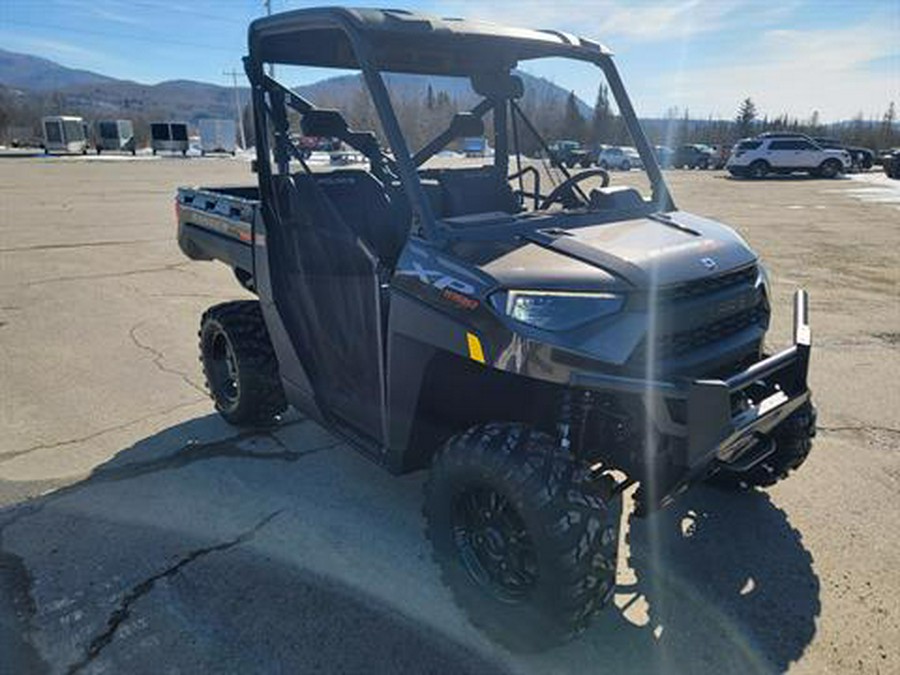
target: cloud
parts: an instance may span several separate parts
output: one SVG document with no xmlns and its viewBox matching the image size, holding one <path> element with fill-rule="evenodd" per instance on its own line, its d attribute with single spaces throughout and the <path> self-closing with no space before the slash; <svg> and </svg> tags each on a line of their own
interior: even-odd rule
<svg viewBox="0 0 900 675">
<path fill-rule="evenodd" d="M 33 37 L 8 32 L 3 34 L 4 47 L 28 53 L 33 53 L 52 60 L 70 57 L 77 57 L 99 61 L 103 61 L 106 57 L 102 52 L 86 48 L 64 41 L 56 39 Z"/>
<path fill-rule="evenodd" d="M 900 57 L 896 45 L 896 32 L 889 22 L 867 22 L 846 27 L 814 30 L 770 30 L 742 44 L 742 56 L 725 63 L 659 78 L 641 102 L 644 110 L 661 110 L 670 105 L 689 106 L 698 99 L 697 92 L 703 92 L 704 110 L 690 106 L 693 113 L 731 117 L 739 101 L 748 95 L 755 101 L 761 113 L 775 116 L 783 113 L 804 118 L 817 109 L 824 121 L 847 119 L 862 111 L 866 117 L 880 115 L 891 100 L 900 98 Z M 895 66 L 886 68 L 874 68 L 870 65 L 886 59 Z"/>
<path fill-rule="evenodd" d="M 698 0 L 688 0 L 677 3 L 617 5 L 600 19 L 600 31 L 602 35 L 622 36 L 643 40 L 650 40 L 684 38 L 721 28 L 728 16 L 736 10 L 738 3 L 723 1 L 712 3 L 703 3 Z"/>
<path fill-rule="evenodd" d="M 610 42 L 621 38 L 638 41 L 670 41 L 721 30 L 727 26 L 739 23 L 745 25 L 766 25 L 782 19 L 798 7 L 802 0 L 786 0 L 776 3 L 761 3 L 755 0 L 646 0 L 627 2 L 620 0 L 595 0 L 588 2 L 581 0 L 496 0 L 492 2 L 474 2 L 470 0 L 453 0 L 439 4 L 439 14 L 450 14 L 500 23 L 535 28 L 557 28 Z"/>
<path fill-rule="evenodd" d="M 619 68 L 637 70 L 641 75 L 626 82 L 641 114 L 655 117 L 671 107 L 689 108 L 693 116 L 732 117 L 740 100 L 751 95 L 760 110 L 772 116 L 784 114 L 806 118 L 818 109 L 823 120 L 831 121 L 850 118 L 862 111 L 866 117 L 881 115 L 892 98 L 900 100 L 900 57 L 896 48 L 897 14 L 883 11 L 878 5 L 858 5 L 860 12 L 834 12 L 814 29 L 803 17 L 811 6 L 802 0 L 762 2 L 747 0 L 685 0 L 620 2 L 615 0 L 513 0 L 497 0 L 491 3 L 460 0 L 440 4 L 441 13 L 467 17 L 534 27 L 553 27 L 598 39 L 622 55 Z M 562 84 L 575 90 L 588 101 L 594 93 L 567 81 Z M 555 79 L 566 80 L 562 73 Z"/>
</svg>

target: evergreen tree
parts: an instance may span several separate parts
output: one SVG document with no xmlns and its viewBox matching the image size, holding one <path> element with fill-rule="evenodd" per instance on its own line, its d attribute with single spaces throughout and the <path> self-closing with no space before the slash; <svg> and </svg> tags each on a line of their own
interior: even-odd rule
<svg viewBox="0 0 900 675">
<path fill-rule="evenodd" d="M 814 110 L 812 114 L 809 123 L 809 127 L 815 135 L 820 126 L 820 114 L 818 110 Z"/>
<path fill-rule="evenodd" d="M 754 122 L 757 117 L 757 112 L 756 107 L 751 98 L 747 96 L 740 105 L 736 119 L 737 128 L 740 136 L 743 137 L 751 135 Z"/>
<path fill-rule="evenodd" d="M 896 110 L 894 101 L 891 101 L 887 110 L 882 119 L 881 138 L 880 140 L 884 147 L 888 147 L 892 145 L 892 141 L 895 133 L 894 127 L 897 119 Z"/>
<path fill-rule="evenodd" d="M 609 95 L 607 87 L 602 82 L 599 88 L 591 122 L 590 139 L 591 143 L 596 144 L 606 143 L 610 141 L 614 130 L 614 116 L 611 110 L 609 99 Z"/>
</svg>

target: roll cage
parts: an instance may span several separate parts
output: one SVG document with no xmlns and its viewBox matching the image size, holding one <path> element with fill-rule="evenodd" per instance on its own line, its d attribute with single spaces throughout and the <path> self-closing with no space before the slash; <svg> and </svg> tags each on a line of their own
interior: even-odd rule
<svg viewBox="0 0 900 675">
<path fill-rule="evenodd" d="M 540 203 L 540 173 L 532 167 L 522 167 L 518 151 L 516 172 L 509 177 L 510 136 L 516 136 L 522 123 L 549 155 L 549 148 L 515 101 L 523 95 L 522 81 L 511 72 L 520 61 L 545 57 L 563 57 L 595 64 L 603 72 L 649 177 L 654 210 L 669 211 L 675 206 L 651 147 L 644 134 L 611 57 L 611 52 L 600 44 L 557 31 L 519 29 L 395 10 L 325 8 L 294 11 L 256 20 L 248 30 L 249 55 L 243 61 L 252 88 L 258 158 L 273 157 L 277 174 L 288 174 L 292 157 L 309 173 L 304 157 L 289 136 L 288 108 L 301 115 L 301 127 L 307 135 L 334 136 L 367 157 L 372 173 L 389 193 L 404 192 L 409 203 L 412 231 L 434 241 L 466 235 L 465 230 L 452 230 L 437 217 L 423 189 L 419 167 L 454 140 L 482 128 L 485 114 L 494 112 L 494 167 L 497 174 L 519 182 L 519 194 Z M 482 100 L 467 113 L 458 113 L 446 129 L 414 154 L 410 152 L 394 110 L 381 71 L 467 77 Z M 372 131 L 352 131 L 338 111 L 322 110 L 263 72 L 266 63 L 360 70 L 392 154 L 384 153 Z M 271 201 L 272 164 L 264 160 L 257 163 L 263 202 Z M 535 191 L 524 190 L 523 178 L 530 173 Z M 559 166 L 566 178 L 571 177 L 565 167 Z"/>
</svg>

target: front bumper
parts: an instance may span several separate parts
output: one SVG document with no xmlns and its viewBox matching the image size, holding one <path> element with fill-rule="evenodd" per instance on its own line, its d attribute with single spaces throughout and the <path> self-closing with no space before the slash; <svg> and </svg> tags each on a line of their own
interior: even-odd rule
<svg viewBox="0 0 900 675">
<path fill-rule="evenodd" d="M 773 430 L 798 409 L 809 401 L 811 396 L 807 382 L 811 343 L 811 335 L 808 318 L 808 295 L 801 289 L 794 298 L 793 346 L 757 362 L 725 379 L 701 379 L 685 382 L 650 381 L 584 373 L 573 374 L 571 384 L 590 389 L 635 394 L 643 398 L 648 417 L 660 435 L 678 438 L 684 451 L 678 462 L 679 469 L 662 481 L 669 493 L 716 470 L 745 470 L 764 459 L 775 447 L 766 441 Z M 647 466 L 645 470 L 653 474 L 659 467 Z M 674 408 L 681 410 L 681 415 L 673 416 L 670 411 Z"/>
<path fill-rule="evenodd" d="M 687 393 L 688 464 L 692 468 L 702 468 L 711 463 L 740 464 L 743 470 L 752 466 L 753 451 L 769 433 L 795 411 L 809 401 L 811 395 L 807 383 L 811 344 L 811 333 L 808 320 L 808 296 L 802 289 L 794 295 L 793 346 L 764 359 L 724 380 L 697 380 L 690 383 Z M 743 404 L 734 406 L 737 399 Z"/>
</svg>

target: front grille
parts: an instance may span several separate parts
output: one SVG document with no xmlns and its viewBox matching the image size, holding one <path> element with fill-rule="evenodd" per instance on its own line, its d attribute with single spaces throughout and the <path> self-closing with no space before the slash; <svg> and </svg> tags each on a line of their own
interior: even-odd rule
<svg viewBox="0 0 900 675">
<path fill-rule="evenodd" d="M 762 305 L 757 306 L 737 313 L 716 321 L 688 330 L 668 333 L 659 337 L 657 341 L 657 358 L 668 358 L 682 355 L 689 352 L 719 341 L 750 327 L 757 326 L 765 328 L 768 320 L 768 313 Z"/>
<path fill-rule="evenodd" d="M 660 289 L 657 293 L 657 302 L 662 305 L 714 293 L 723 289 L 740 284 L 750 286 L 754 285 L 759 274 L 758 268 L 755 264 L 742 269 L 717 276 L 697 280 L 687 283 Z"/>
<path fill-rule="evenodd" d="M 756 264 L 736 271 L 658 290 L 656 301 L 661 311 L 660 329 L 655 338 L 654 358 L 664 371 L 670 363 L 674 368 L 684 357 L 699 368 L 703 351 L 750 328 L 767 329 L 769 320 L 768 302 L 761 290 L 755 289 L 759 271 Z M 629 362 L 629 368 L 644 367 L 648 354 L 646 337 L 635 349 Z M 759 334 L 757 332 L 747 346 L 750 350 L 758 347 Z M 710 353 L 711 358 L 716 359 L 714 348 Z"/>
</svg>

